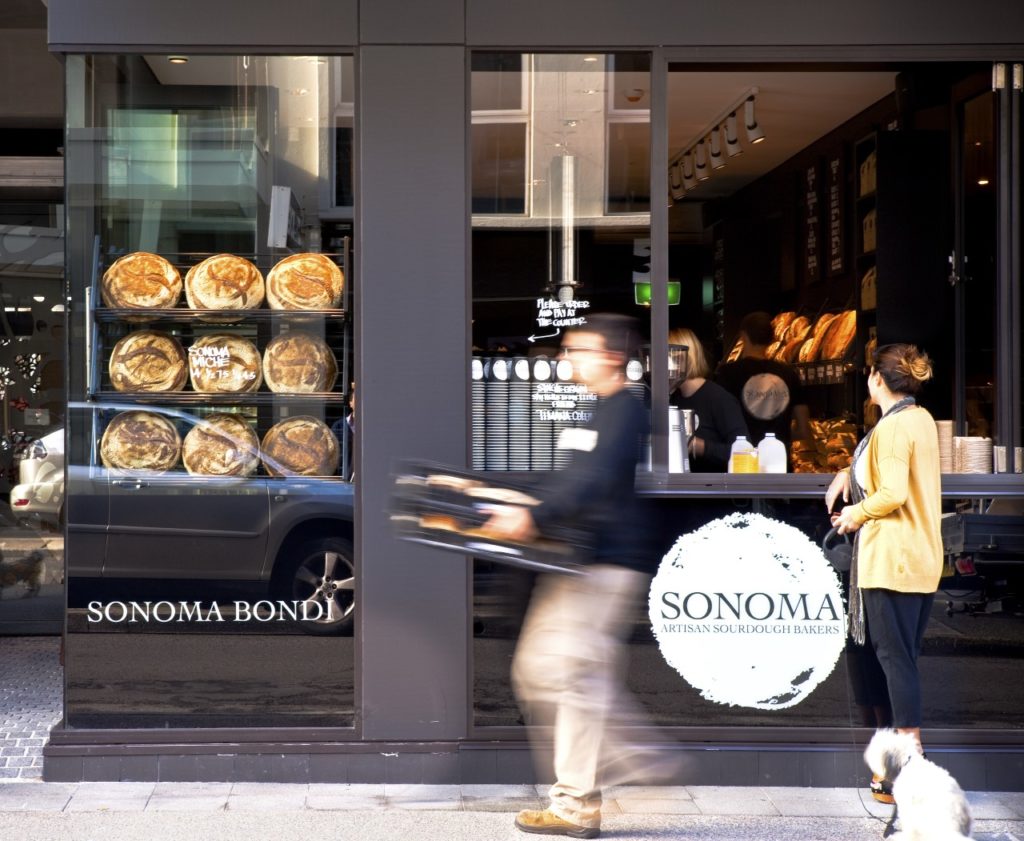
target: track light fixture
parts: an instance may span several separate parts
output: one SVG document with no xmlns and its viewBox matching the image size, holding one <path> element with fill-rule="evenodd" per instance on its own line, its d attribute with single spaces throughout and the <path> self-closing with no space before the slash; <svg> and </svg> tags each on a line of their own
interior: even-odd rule
<svg viewBox="0 0 1024 841">
<path fill-rule="evenodd" d="M 755 96 L 760 92 L 756 86 L 748 89 L 699 134 L 683 147 L 684 151 L 669 162 L 670 190 L 674 198 L 679 199 L 680 181 L 682 193 L 687 193 L 710 176 L 711 172 L 725 166 L 727 157 L 734 157 L 742 153 L 738 132 L 738 112 L 742 106 L 744 110 L 744 124 L 748 143 L 755 144 L 761 142 L 766 136 L 756 120 L 754 109 Z"/>
<path fill-rule="evenodd" d="M 702 181 L 708 178 L 710 173 L 707 163 L 707 158 L 704 139 L 697 143 L 695 160 L 696 176 L 698 181 Z"/>
<path fill-rule="evenodd" d="M 680 200 L 685 196 L 686 192 L 683 181 L 683 167 L 682 163 L 678 163 L 670 167 L 670 187 L 671 197 L 676 200 Z"/>
<path fill-rule="evenodd" d="M 723 123 L 723 129 L 725 134 L 726 152 L 729 157 L 734 157 L 742 153 L 738 135 L 738 122 L 736 112 L 732 111 Z"/>
<path fill-rule="evenodd" d="M 692 190 L 697 184 L 693 160 L 693 152 L 687 152 L 683 157 L 682 161 L 683 185 L 687 191 Z"/>
<path fill-rule="evenodd" d="M 721 136 L 720 127 L 716 126 L 712 132 L 709 139 L 710 155 L 710 161 L 712 169 L 720 169 L 725 166 L 725 159 L 721 149 Z"/>
<path fill-rule="evenodd" d="M 747 98 L 744 106 L 745 116 L 745 128 L 748 141 L 752 144 L 758 143 L 764 140 L 765 134 L 763 130 L 756 121 L 754 108 L 755 104 L 755 97 L 752 95 Z"/>
</svg>

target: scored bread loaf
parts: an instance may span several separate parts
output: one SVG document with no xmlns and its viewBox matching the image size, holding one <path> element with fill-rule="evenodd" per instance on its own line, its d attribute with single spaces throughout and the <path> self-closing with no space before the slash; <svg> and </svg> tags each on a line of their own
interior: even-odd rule
<svg viewBox="0 0 1024 841">
<path fill-rule="evenodd" d="M 261 360 L 259 352 L 254 344 L 242 336 L 226 333 L 216 333 L 203 336 L 195 341 L 189 348 L 189 369 L 193 390 L 208 393 L 244 393 L 257 391 L 262 382 Z"/>
<path fill-rule="evenodd" d="M 162 415 L 145 411 L 128 411 L 115 416 L 105 429 L 101 439 L 100 450 L 101 461 L 107 468 L 161 472 L 169 470 L 178 463 L 181 450 L 181 439 L 174 425 Z"/>
<path fill-rule="evenodd" d="M 266 295 L 269 308 L 281 310 L 312 310 L 335 309 L 341 305 L 344 282 L 343 272 L 331 258 L 319 253 L 303 253 L 289 256 L 278 262 L 268 273 L 266 284 Z"/>
<path fill-rule="evenodd" d="M 275 337 L 266 347 L 263 357 L 263 375 L 269 389 L 275 392 L 292 392 L 305 393 L 330 391 L 333 387 L 337 376 L 337 362 L 331 349 L 322 339 L 306 332 L 294 330 Z"/>
<path fill-rule="evenodd" d="M 809 337 L 804 341 L 799 353 L 799 362 L 813 362 L 819 359 L 820 350 L 829 326 L 836 317 L 835 314 L 826 313 L 819 317 Z"/>
<path fill-rule="evenodd" d="M 829 325 L 823 340 L 819 358 L 827 360 L 842 359 L 846 356 L 856 334 L 856 311 L 851 309 L 842 312 L 835 317 Z"/>
<path fill-rule="evenodd" d="M 775 339 L 781 341 L 786 335 L 788 329 L 797 316 L 795 312 L 790 311 L 780 313 L 776 315 L 771 319 L 771 323 L 774 333 Z"/>
<path fill-rule="evenodd" d="M 101 281 L 101 297 L 105 306 L 113 308 L 176 308 L 181 296 L 182 281 L 178 270 L 164 258 L 148 252 L 135 252 L 120 257 L 105 272 Z"/>
<path fill-rule="evenodd" d="M 268 473 L 275 476 L 297 475 L 324 476 L 336 474 L 339 463 L 339 446 L 336 437 L 326 424 L 313 416 L 296 416 L 277 423 L 266 432 L 261 445 L 261 458 Z"/>
<path fill-rule="evenodd" d="M 796 340 L 804 340 L 811 329 L 811 321 L 805 316 L 797 316 L 790 325 L 786 333 L 785 340 L 788 342 Z"/>
<path fill-rule="evenodd" d="M 186 299 L 189 307 L 195 309 L 254 309 L 260 307 L 265 297 L 265 286 L 263 276 L 257 267 L 247 259 L 229 254 L 217 254 L 205 259 L 187 271 L 184 283 Z"/>
<path fill-rule="evenodd" d="M 187 472 L 196 475 L 227 476 L 249 476 L 256 470 L 260 462 L 258 437 L 249 424 L 238 415 L 225 413 L 214 413 L 201 420 L 185 437 L 182 447 L 182 460 Z"/>
<path fill-rule="evenodd" d="M 187 365 L 185 352 L 179 341 L 172 335 L 159 331 L 140 330 L 128 334 L 117 342 L 112 351 L 108 366 L 111 383 L 115 390 L 123 392 L 171 392 L 183 390 L 187 376 Z"/>
</svg>

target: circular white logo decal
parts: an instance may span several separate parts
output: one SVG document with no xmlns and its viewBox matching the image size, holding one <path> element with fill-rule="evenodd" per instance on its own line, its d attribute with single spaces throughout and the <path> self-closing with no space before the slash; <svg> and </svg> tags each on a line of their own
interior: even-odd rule
<svg viewBox="0 0 1024 841">
<path fill-rule="evenodd" d="M 650 590 L 649 611 L 652 627 L 663 656 L 707 701 L 766 710 L 792 707 L 808 696 L 833 670 L 846 641 L 846 626 L 839 579 L 817 545 L 795 527 L 755 514 L 738 513 L 716 520 L 680 538 L 662 561 Z"/>
<path fill-rule="evenodd" d="M 790 399 L 789 389 L 784 380 L 776 374 L 768 373 L 763 373 L 750 377 L 744 385 L 742 392 L 742 402 L 747 411 L 754 417 L 763 420 L 773 420 L 783 413 L 789 405 Z"/>
</svg>

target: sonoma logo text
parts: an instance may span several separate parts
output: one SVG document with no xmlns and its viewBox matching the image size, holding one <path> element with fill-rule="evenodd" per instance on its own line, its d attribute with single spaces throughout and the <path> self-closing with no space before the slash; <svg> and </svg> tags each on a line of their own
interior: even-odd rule
<svg viewBox="0 0 1024 841">
<path fill-rule="evenodd" d="M 333 602 L 326 603 L 303 601 L 274 601 L 264 600 L 253 603 L 238 601 L 224 607 L 215 602 L 204 604 L 198 601 L 114 602 L 105 603 L 97 601 L 89 602 L 87 606 L 87 622 L 92 623 L 106 622 L 113 623 L 144 623 L 219 622 L 232 621 L 236 622 L 309 621 L 334 620 Z"/>
<path fill-rule="evenodd" d="M 809 603 L 810 593 L 791 594 L 787 593 L 771 594 L 761 592 L 749 593 L 708 593 L 697 591 L 687 593 L 681 598 L 678 592 L 667 591 L 662 594 L 661 618 L 674 621 L 684 615 L 693 621 L 730 619 L 758 621 L 780 620 L 820 621 L 824 619 L 838 621 L 842 614 L 836 607 L 830 594 L 826 594 L 819 600 Z"/>
</svg>

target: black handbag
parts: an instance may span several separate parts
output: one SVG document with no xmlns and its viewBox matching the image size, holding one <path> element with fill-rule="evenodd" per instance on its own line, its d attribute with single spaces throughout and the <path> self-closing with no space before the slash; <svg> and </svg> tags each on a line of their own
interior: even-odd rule
<svg viewBox="0 0 1024 841">
<path fill-rule="evenodd" d="M 850 532 L 839 536 L 838 527 L 832 527 L 823 538 L 821 545 L 825 557 L 837 572 L 848 572 L 851 566 L 853 551 L 853 538 Z M 834 538 L 840 538 L 836 542 Z"/>
</svg>

